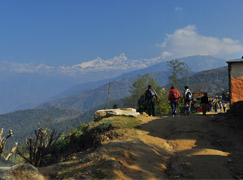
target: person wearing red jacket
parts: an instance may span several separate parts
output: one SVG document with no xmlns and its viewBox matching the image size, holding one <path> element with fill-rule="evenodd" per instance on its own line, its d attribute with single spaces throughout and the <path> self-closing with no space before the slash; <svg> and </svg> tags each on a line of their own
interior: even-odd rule
<svg viewBox="0 0 243 180">
<path fill-rule="evenodd" d="M 171 88 L 168 94 L 168 99 L 170 100 L 170 104 L 172 109 L 172 112 L 173 118 L 175 114 L 176 116 L 177 105 L 178 107 L 178 102 L 180 99 L 180 93 L 173 87 L 175 86 L 171 86 Z"/>
</svg>

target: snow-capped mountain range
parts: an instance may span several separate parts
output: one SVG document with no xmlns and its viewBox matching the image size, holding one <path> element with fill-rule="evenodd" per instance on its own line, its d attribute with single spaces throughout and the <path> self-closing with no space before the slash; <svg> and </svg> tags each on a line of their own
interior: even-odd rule
<svg viewBox="0 0 243 180">
<path fill-rule="evenodd" d="M 115 71 L 119 73 L 122 73 L 131 71 L 145 68 L 160 62 L 165 61 L 162 57 L 157 57 L 149 59 L 132 60 L 128 59 L 124 53 L 123 53 L 118 56 L 116 56 L 110 59 L 105 60 L 99 57 L 95 59 L 89 61 L 74 65 L 70 66 L 50 66 L 45 64 L 41 64 L 37 65 L 31 63 L 27 64 L 23 64 L 11 62 L 4 62 L 0 63 L 0 72 L 3 71 L 22 73 L 57 73 L 70 76 L 74 76 L 90 73 L 90 72 Z"/>
</svg>

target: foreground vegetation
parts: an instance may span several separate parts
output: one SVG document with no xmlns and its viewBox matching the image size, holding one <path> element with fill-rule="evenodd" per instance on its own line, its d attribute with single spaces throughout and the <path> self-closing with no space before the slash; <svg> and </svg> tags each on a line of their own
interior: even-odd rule
<svg viewBox="0 0 243 180">
<path fill-rule="evenodd" d="M 49 137 L 46 137 L 47 142 L 46 143 L 46 150 L 41 141 L 44 141 L 37 134 L 35 139 L 31 138 L 33 145 L 33 147 L 30 147 L 30 138 L 28 138 L 28 142 L 25 146 L 24 144 L 18 149 L 18 153 L 28 162 L 36 166 L 45 166 L 50 164 L 64 161 L 70 155 L 78 152 L 85 151 L 88 149 L 95 149 L 101 145 L 101 143 L 109 139 L 116 139 L 123 136 L 124 132 L 122 131 L 129 129 L 139 126 L 142 122 L 133 117 L 116 116 L 114 117 L 105 118 L 100 121 L 94 121 L 87 124 L 80 124 L 78 128 L 73 128 L 69 130 L 67 134 L 62 134 L 61 137 L 56 140 L 55 143 L 49 145 L 48 141 L 53 139 L 53 135 L 49 135 Z M 41 150 L 42 157 L 39 157 L 36 161 L 36 156 L 38 153 L 40 146 Z M 40 142 L 36 145 L 34 145 L 34 142 L 38 142 L 38 138 Z M 32 154 L 36 154 L 35 156 Z"/>
</svg>

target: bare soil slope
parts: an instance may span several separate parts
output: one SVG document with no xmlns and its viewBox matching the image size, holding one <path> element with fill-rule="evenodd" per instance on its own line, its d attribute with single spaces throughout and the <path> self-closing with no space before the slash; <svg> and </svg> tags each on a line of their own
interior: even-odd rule
<svg viewBox="0 0 243 180">
<path fill-rule="evenodd" d="M 206 116 L 198 115 L 170 117 L 166 116 L 162 117 L 151 117 L 139 116 L 138 118 L 142 121 L 142 125 L 133 129 L 127 130 L 123 130 L 123 137 L 115 140 L 107 139 L 98 149 L 76 154 L 71 156 L 68 161 L 39 169 L 47 178 L 64 179 L 91 179 L 95 178 L 102 179 L 108 178 L 113 179 L 241 179 L 243 170 L 243 139 L 242 122 L 226 114 L 220 114 L 216 115 L 212 114 Z"/>
</svg>

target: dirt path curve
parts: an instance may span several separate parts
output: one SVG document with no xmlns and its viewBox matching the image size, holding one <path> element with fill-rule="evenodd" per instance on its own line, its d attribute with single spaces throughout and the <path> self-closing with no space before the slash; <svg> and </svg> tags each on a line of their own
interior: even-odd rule
<svg viewBox="0 0 243 180">
<path fill-rule="evenodd" d="M 218 127 L 217 132 L 222 133 L 215 135 L 215 126 L 216 126 L 213 115 L 209 116 L 195 115 L 185 116 L 181 115 L 176 117 L 148 118 L 140 118 L 144 123 L 139 130 L 141 130 L 139 138 L 146 144 L 150 145 L 152 147 L 157 147 L 157 151 L 158 157 L 156 161 L 163 160 L 166 162 L 161 170 L 160 178 L 179 179 L 232 179 L 234 175 L 228 165 L 230 153 L 215 145 L 226 132 L 224 127 L 221 131 Z M 153 159 L 150 155 L 144 159 Z M 148 164 L 148 166 L 152 166 Z"/>
<path fill-rule="evenodd" d="M 91 179 L 95 177 L 99 179 L 120 179 L 124 180 L 143 179 L 224 179 L 243 179 L 243 121 L 237 120 L 226 114 L 212 115 L 207 116 L 199 115 L 193 115 L 187 116 L 179 115 L 174 118 L 170 116 L 154 117 L 139 116 L 138 119 L 142 121 L 142 125 L 133 129 L 122 130 L 125 135 L 124 139 L 111 140 L 103 143 L 100 147 L 93 151 L 73 155 L 72 160 L 45 167 L 40 171 L 48 177 L 58 179 Z"/>
</svg>

